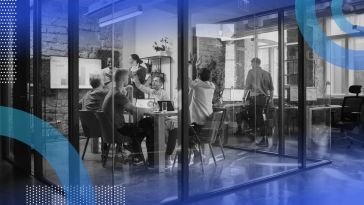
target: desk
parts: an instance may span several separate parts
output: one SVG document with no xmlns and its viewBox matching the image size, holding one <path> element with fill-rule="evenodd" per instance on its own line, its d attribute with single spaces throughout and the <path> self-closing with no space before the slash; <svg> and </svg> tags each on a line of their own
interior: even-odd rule
<svg viewBox="0 0 364 205">
<path fill-rule="evenodd" d="M 307 117 L 306 130 L 307 135 L 306 137 L 311 140 L 313 136 L 312 134 L 313 112 L 317 111 L 334 110 L 340 109 L 343 107 L 339 105 L 332 105 L 326 106 L 322 105 L 318 105 L 316 106 L 308 106 L 306 110 Z M 213 108 L 217 111 L 218 110 L 224 110 L 227 112 L 233 112 L 229 114 L 227 113 L 228 118 L 225 123 L 228 123 L 228 121 L 233 122 L 234 120 L 234 116 L 228 117 L 231 115 L 235 115 L 235 112 L 239 111 L 242 109 L 246 109 L 246 105 L 245 105 L 241 103 L 236 103 L 232 104 L 227 104 L 223 106 L 215 107 Z M 285 111 L 292 110 L 298 110 L 298 106 L 293 106 L 289 105 L 289 106 L 285 105 L 284 109 Z M 225 143 L 227 143 L 226 134 L 226 132 L 222 132 L 225 134 Z M 279 109 L 278 107 L 274 107 L 274 109 Z M 226 126 L 223 128 L 227 129 Z M 230 118 L 232 117 L 233 119 Z"/>
<path fill-rule="evenodd" d="M 158 170 L 160 173 L 165 171 L 165 151 L 166 147 L 165 142 L 165 132 L 166 126 L 165 128 L 166 117 L 170 117 L 179 115 L 178 114 L 177 110 L 172 112 L 168 112 L 162 113 L 164 112 L 151 113 L 145 114 L 148 116 L 152 117 L 154 120 L 154 139 L 155 137 L 154 144 L 155 149 L 154 160 L 155 166 L 158 166 Z"/>
<path fill-rule="evenodd" d="M 339 105 L 329 105 L 327 106 L 316 106 L 308 107 L 307 110 L 307 120 L 306 127 L 307 137 L 312 140 L 313 136 L 312 129 L 312 120 L 313 112 L 316 111 L 322 111 L 334 109 L 340 109 L 343 107 Z"/>
</svg>

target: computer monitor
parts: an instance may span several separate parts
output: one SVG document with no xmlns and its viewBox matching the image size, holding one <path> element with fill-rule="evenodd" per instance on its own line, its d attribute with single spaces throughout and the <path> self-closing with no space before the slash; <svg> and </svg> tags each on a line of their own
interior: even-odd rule
<svg viewBox="0 0 364 205">
<path fill-rule="evenodd" d="M 159 104 L 160 111 L 162 111 L 162 104 L 165 102 L 167 103 L 167 111 L 175 111 L 174 107 L 171 101 L 162 101 L 158 101 L 158 106 Z"/>
</svg>

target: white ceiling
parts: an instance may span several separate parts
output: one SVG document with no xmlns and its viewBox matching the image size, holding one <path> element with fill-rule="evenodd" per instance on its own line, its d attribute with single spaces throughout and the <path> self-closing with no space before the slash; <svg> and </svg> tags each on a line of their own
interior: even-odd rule
<svg viewBox="0 0 364 205">
<path fill-rule="evenodd" d="M 198 23 L 214 23 L 230 19 L 253 14 L 279 8 L 286 7 L 290 5 L 293 5 L 295 0 L 250 0 L 246 7 L 242 6 L 241 1 L 248 1 L 246 0 L 190 0 L 190 11 L 192 22 L 193 24 Z M 156 9 L 155 8 L 173 13 L 177 13 L 177 0 L 114 0 L 116 3 L 115 9 L 121 9 L 138 6 L 142 6 L 145 11 L 152 8 Z M 101 1 L 93 0 L 80 0 L 81 5 L 88 6 L 89 11 L 101 6 L 109 4 L 112 0 L 105 0 Z M 111 11 L 110 7 L 108 8 L 103 8 L 108 10 Z"/>
</svg>

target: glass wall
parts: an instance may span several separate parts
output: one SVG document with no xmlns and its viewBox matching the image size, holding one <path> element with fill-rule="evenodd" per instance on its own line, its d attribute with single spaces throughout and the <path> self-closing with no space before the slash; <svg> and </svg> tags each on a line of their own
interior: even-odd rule
<svg viewBox="0 0 364 205">
<path fill-rule="evenodd" d="M 172 161 L 180 149 L 178 121 L 180 100 L 179 93 L 177 58 L 178 39 L 177 34 L 177 1 L 148 2 L 144 1 L 111 1 L 105 2 L 82 0 L 80 4 L 79 46 L 80 50 L 79 72 L 80 122 L 80 149 L 83 154 L 88 138 L 90 138 L 84 157 L 84 162 L 89 171 L 96 185 L 112 185 L 126 187 L 127 203 L 134 204 L 156 204 L 177 199 L 178 170 L 181 166 L 178 160 Z M 95 119 L 98 129 L 92 129 L 91 118 Z M 142 192 L 148 190 L 148 197 L 140 197 Z M 88 129 L 100 133 L 97 137 Z M 87 113 L 92 114 L 87 117 L 83 118 Z"/>
<path fill-rule="evenodd" d="M 50 124 L 66 137 L 64 140 L 67 141 L 69 136 L 68 119 L 69 117 L 68 100 L 69 95 L 68 88 L 68 1 L 52 0 L 50 1 L 42 1 L 41 20 L 41 26 L 42 32 L 41 36 L 42 40 L 41 48 L 42 58 L 41 67 L 37 68 L 40 75 L 40 85 L 36 85 L 40 89 L 41 99 L 41 107 L 42 119 Z M 63 154 L 68 156 L 68 150 L 52 150 L 59 144 L 64 144 L 63 140 L 59 141 L 56 137 L 57 133 L 51 132 L 53 131 L 42 128 L 42 136 L 41 136 L 46 143 L 44 143 L 45 147 L 43 149 L 49 153 L 56 151 L 56 153 Z M 58 185 L 61 183 L 53 169 L 45 159 L 43 161 L 43 177 L 50 182 Z M 69 173 L 68 166 L 64 166 L 64 173 Z"/>
<path fill-rule="evenodd" d="M 211 71 L 212 75 L 209 81 L 214 84 L 214 93 L 212 97 L 213 116 L 218 116 L 219 111 L 224 114 L 224 119 L 208 119 L 205 126 L 211 126 L 209 120 L 214 124 L 210 129 L 217 128 L 215 136 L 213 132 L 203 132 L 197 134 L 199 141 L 197 148 L 190 148 L 192 153 L 189 169 L 189 195 L 194 196 L 225 189 L 243 184 L 266 179 L 286 172 L 298 169 L 301 165 L 298 159 L 298 145 L 299 137 L 296 133 L 298 125 L 297 115 L 298 111 L 298 42 L 297 27 L 289 14 L 274 12 L 257 15 L 250 15 L 241 18 L 241 12 L 251 12 L 248 7 L 236 7 L 236 1 L 227 1 L 217 5 L 208 5 L 191 2 L 190 14 L 191 46 L 191 52 L 198 60 L 189 71 L 195 82 L 201 82 L 201 73 L 205 68 Z M 222 14 L 218 18 L 215 13 Z M 229 14 L 223 12 L 228 10 Z"/>
<path fill-rule="evenodd" d="M 71 137 L 80 139 L 80 153 L 96 185 L 118 185 L 126 187 L 128 204 L 155 204 L 176 199 L 180 196 L 194 197 L 270 179 L 288 173 L 297 172 L 311 165 L 328 163 L 320 160 L 330 158 L 332 113 L 339 112 L 343 95 L 348 94 L 348 85 L 361 84 L 361 71 L 349 71 L 327 63 L 302 42 L 293 10 L 278 10 L 267 12 L 244 1 L 189 1 L 188 14 L 179 13 L 188 16 L 188 22 L 179 22 L 177 0 L 167 1 L 109 1 L 81 0 L 79 14 L 79 93 L 80 135 Z M 68 111 L 68 49 L 67 4 L 59 0 L 44 2 L 42 18 L 42 117 L 68 137 L 68 118 L 72 111 Z M 337 44 L 354 49 L 360 49 L 362 38 L 342 35 L 322 10 L 319 19 L 326 31 Z M 56 184 L 58 178 L 44 161 L 44 176 Z M 58 143 L 52 140 L 52 134 L 44 130 L 44 137 L 47 143 Z M 343 56 L 342 60 L 352 64 L 359 56 Z M 188 36 L 183 36 L 178 25 L 184 23 L 188 29 Z M 189 77 L 188 86 L 183 89 L 182 79 L 187 73 Z M 188 65 L 181 63 L 184 59 L 183 52 L 189 52 Z M 192 125 L 182 137 L 182 124 Z M 189 143 L 182 152 L 182 143 L 186 138 Z M 147 192 L 149 197 L 139 197 Z M 181 168 L 184 158 L 187 163 Z M 188 117 L 181 113 L 189 113 Z"/>
</svg>

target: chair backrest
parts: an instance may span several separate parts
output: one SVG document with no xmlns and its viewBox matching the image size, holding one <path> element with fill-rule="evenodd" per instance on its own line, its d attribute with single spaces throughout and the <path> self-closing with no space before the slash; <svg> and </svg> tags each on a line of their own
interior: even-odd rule
<svg viewBox="0 0 364 205">
<path fill-rule="evenodd" d="M 79 110 L 79 116 L 81 121 L 81 125 L 83 129 L 85 136 L 89 138 L 97 138 L 102 136 L 101 131 L 101 130 L 98 119 L 96 117 L 95 113 L 91 111 L 85 111 L 81 110 L 80 112 Z"/>
<path fill-rule="evenodd" d="M 214 112 L 207 121 L 198 135 L 201 142 L 202 143 L 214 143 L 216 140 L 218 134 L 222 127 L 225 116 L 225 112 L 223 111 L 217 111 L 219 112 Z"/>
<path fill-rule="evenodd" d="M 349 87 L 349 92 L 355 94 L 357 95 L 355 96 L 360 96 L 358 95 L 362 92 L 361 91 L 362 86 L 360 85 L 353 85 Z"/>
<path fill-rule="evenodd" d="M 99 122 L 99 123 L 101 130 L 102 136 L 104 143 L 112 143 L 118 141 L 115 139 L 121 139 L 121 135 L 116 131 L 114 132 L 115 136 L 114 141 L 113 138 L 113 131 L 112 133 L 113 128 L 112 124 L 110 120 L 106 115 L 104 112 L 98 111 L 100 112 L 96 112 L 96 116 Z"/>
<path fill-rule="evenodd" d="M 361 121 L 363 120 L 364 97 L 360 96 L 347 96 L 349 97 L 345 97 L 343 101 L 341 113 L 341 121 L 348 122 L 356 122 L 359 120 L 358 117 L 359 115 Z M 360 113 L 360 115 L 356 114 L 356 113 Z"/>
</svg>

